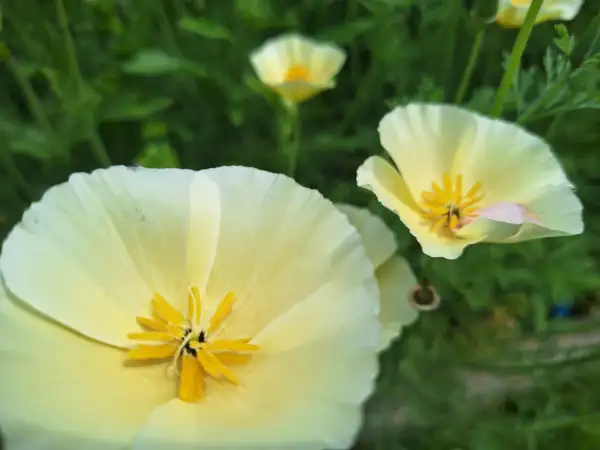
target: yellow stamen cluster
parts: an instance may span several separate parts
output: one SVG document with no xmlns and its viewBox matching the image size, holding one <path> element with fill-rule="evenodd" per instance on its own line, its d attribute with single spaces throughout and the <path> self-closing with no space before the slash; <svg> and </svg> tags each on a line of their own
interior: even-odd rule
<svg viewBox="0 0 600 450">
<path fill-rule="evenodd" d="M 477 182 L 463 195 L 463 184 L 462 175 L 457 175 L 454 179 L 448 174 L 444 174 L 442 186 L 440 186 L 435 182 L 432 183 L 432 190 L 422 192 L 421 197 L 422 202 L 421 206 L 423 217 L 431 223 L 431 232 L 436 232 L 443 229 L 447 229 L 452 232 L 461 228 L 468 220 L 477 216 L 478 204 L 484 197 L 480 192 L 482 187 L 481 183 Z"/>
<path fill-rule="evenodd" d="M 210 321 L 206 330 L 200 328 L 201 314 L 201 302 L 199 290 L 194 286 L 188 294 L 188 314 L 186 318 L 163 297 L 155 292 L 152 302 L 152 317 L 136 317 L 137 323 L 149 331 L 129 333 L 128 339 L 145 341 L 149 344 L 141 344 L 129 350 L 128 355 L 130 359 L 138 361 L 148 361 L 172 358 L 172 363 L 169 367 L 169 373 L 179 373 L 179 399 L 188 402 L 199 401 L 204 395 L 204 384 L 206 375 L 216 379 L 224 379 L 238 386 L 239 380 L 229 367 L 246 363 L 251 360 L 251 352 L 259 349 L 256 345 L 250 344 L 251 338 L 208 340 L 219 328 L 223 322 L 232 312 L 236 299 L 233 293 L 229 293 L 224 297 Z"/>
<path fill-rule="evenodd" d="M 309 72 L 305 66 L 298 64 L 294 64 L 289 67 L 284 76 L 284 82 L 309 82 L 310 77 Z"/>
</svg>

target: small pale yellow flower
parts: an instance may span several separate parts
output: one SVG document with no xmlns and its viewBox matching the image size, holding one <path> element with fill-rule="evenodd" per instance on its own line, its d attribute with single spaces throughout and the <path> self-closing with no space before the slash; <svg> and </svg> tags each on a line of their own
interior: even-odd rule
<svg viewBox="0 0 600 450">
<path fill-rule="evenodd" d="M 545 0 L 535 22 L 539 23 L 552 20 L 562 20 L 566 21 L 571 20 L 577 15 L 582 5 L 584 0 Z M 508 28 L 513 28 L 520 27 L 523 23 L 528 9 L 533 0 L 499 0 L 497 13 L 495 20 L 501 25 Z"/>
<path fill-rule="evenodd" d="M 288 101 L 295 103 L 303 102 L 324 90 L 333 88 L 335 84 L 334 78 L 345 62 L 346 54 L 344 50 L 333 44 L 320 42 L 297 34 L 291 33 L 268 40 L 249 57 L 260 81 L 275 91 Z"/>
<path fill-rule="evenodd" d="M 380 311 L 379 316 L 382 327 L 379 350 L 383 350 L 389 346 L 392 341 L 400 336 L 403 328 L 413 323 L 418 317 L 418 312 L 411 304 L 411 293 L 418 286 L 418 282 L 407 261 L 400 256 L 396 255 L 397 243 L 394 234 L 385 224 L 382 219 L 373 214 L 368 210 L 345 204 L 336 205 L 348 218 L 350 222 L 357 230 L 362 238 L 367 254 L 374 266 L 380 294 Z"/>
<path fill-rule="evenodd" d="M 377 371 L 377 351 L 380 344 L 379 295 L 372 263 L 357 232 L 344 215 L 318 193 L 302 187 L 287 177 L 240 166 L 201 171 L 115 167 L 72 176 L 68 182 L 52 188 L 24 214 L 5 242 L 0 255 L 0 418 L 6 449 L 124 449 L 147 450 L 178 449 L 341 449 L 351 447 L 362 420 L 362 403 L 372 392 Z"/>
<path fill-rule="evenodd" d="M 357 184 L 374 192 L 382 204 L 396 213 L 419 242 L 424 252 L 431 257 L 458 258 L 468 245 L 480 242 L 516 242 L 547 237 L 579 234 L 583 232 L 582 206 L 562 168 L 546 142 L 515 124 L 493 119 L 453 106 L 429 104 L 412 104 L 405 107 L 398 107 L 384 117 L 379 126 L 381 143 L 392 159 L 395 167 L 379 156 L 370 157 L 357 171 Z"/>
</svg>

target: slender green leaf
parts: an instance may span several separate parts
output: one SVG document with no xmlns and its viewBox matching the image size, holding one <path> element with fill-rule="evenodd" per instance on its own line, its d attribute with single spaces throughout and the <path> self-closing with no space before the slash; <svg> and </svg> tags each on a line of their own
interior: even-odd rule
<svg viewBox="0 0 600 450">
<path fill-rule="evenodd" d="M 207 20 L 189 17 L 184 17 L 179 21 L 178 26 L 183 30 L 200 35 L 206 38 L 214 39 L 231 40 L 231 34 L 226 28 L 213 22 Z"/>
</svg>

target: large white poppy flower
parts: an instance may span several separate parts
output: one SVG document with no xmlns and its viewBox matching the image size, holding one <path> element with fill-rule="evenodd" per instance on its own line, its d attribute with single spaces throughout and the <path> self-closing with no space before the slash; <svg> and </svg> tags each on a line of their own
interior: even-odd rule
<svg viewBox="0 0 600 450">
<path fill-rule="evenodd" d="M 307 100 L 322 91 L 333 88 L 335 84 L 334 78 L 342 67 L 346 59 L 346 54 L 344 50 L 330 43 L 325 43 L 293 33 L 289 33 L 268 40 L 250 56 L 250 60 L 260 81 L 291 102 L 298 103 Z"/>
<path fill-rule="evenodd" d="M 382 204 L 397 214 L 421 245 L 424 253 L 432 257 L 458 258 L 466 246 L 479 242 L 516 242 L 539 238 L 580 234 L 583 230 L 582 206 L 563 170 L 547 143 L 519 126 L 500 120 L 493 119 L 453 106 L 429 104 L 412 104 L 405 107 L 398 107 L 384 117 L 379 126 L 380 141 L 392 159 L 396 168 L 379 156 L 370 157 L 357 171 L 357 184 L 374 192 Z"/>
<path fill-rule="evenodd" d="M 545 0 L 539 13 L 536 19 L 536 23 L 539 23 L 552 20 L 562 20 L 567 21 L 571 20 L 577 15 L 583 4 L 583 0 Z M 508 28 L 513 28 L 520 27 L 523 23 L 528 10 L 533 0 L 499 0 L 498 4 L 498 8 L 495 20 L 501 25 Z"/>
<path fill-rule="evenodd" d="M 349 218 L 350 222 L 357 230 L 361 236 L 368 256 L 376 269 L 376 276 L 380 293 L 380 321 L 382 325 L 379 350 L 383 350 L 389 346 L 392 341 L 401 335 L 402 328 L 411 324 L 418 318 L 418 312 L 411 304 L 411 295 L 418 286 L 418 282 L 407 261 L 403 258 L 395 254 L 397 247 L 396 239 L 393 233 L 386 225 L 383 220 L 366 209 L 344 204 L 337 204 L 338 208 Z"/>
<path fill-rule="evenodd" d="M 68 182 L 52 188 L 28 210 L 3 244 L 0 266 L 7 290 L 0 298 L 0 420 L 8 450 L 121 449 L 340 449 L 350 447 L 360 426 L 362 403 L 373 391 L 380 334 L 378 290 L 372 266 L 358 234 L 341 212 L 316 192 L 302 187 L 287 177 L 240 166 L 200 171 L 116 167 L 72 176 Z"/>
</svg>

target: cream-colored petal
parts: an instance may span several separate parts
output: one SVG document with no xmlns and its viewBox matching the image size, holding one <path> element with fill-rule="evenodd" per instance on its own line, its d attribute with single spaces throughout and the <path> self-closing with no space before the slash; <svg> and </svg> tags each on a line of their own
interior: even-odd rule
<svg viewBox="0 0 600 450">
<path fill-rule="evenodd" d="M 397 248 L 397 244 L 394 234 L 386 225 L 382 219 L 372 213 L 368 209 L 360 208 L 346 204 L 336 204 L 337 208 L 346 215 L 350 222 L 357 230 L 361 236 L 368 256 L 376 269 L 380 266 L 393 255 Z"/>
<path fill-rule="evenodd" d="M 379 125 L 379 132 L 381 143 L 393 160 L 414 198 L 420 199 L 422 191 L 430 191 L 433 182 L 442 183 L 442 175 L 451 169 L 455 154 L 470 146 L 476 133 L 476 121 L 472 114 L 465 110 L 447 105 L 425 104 L 414 103 L 404 107 L 398 107 L 384 116 Z"/>
<path fill-rule="evenodd" d="M 0 260 L 1 269 L 9 289 L 22 300 L 44 314 L 91 338 L 117 346 L 128 346 L 127 333 L 138 329 L 134 316 L 148 314 L 152 292 L 157 292 L 174 302 L 180 301 L 184 306 L 188 287 L 188 263 L 187 259 L 190 199 L 190 187 L 195 172 L 182 170 L 155 170 L 139 168 L 114 167 L 89 174 L 75 174 L 65 183 L 52 188 L 26 212 L 21 223 L 15 227 L 5 242 Z M 205 215 L 198 230 L 201 236 L 214 237 L 207 231 L 215 221 L 211 211 L 218 217 L 218 199 L 202 210 Z M 205 251 L 217 241 L 198 245 Z"/>
<path fill-rule="evenodd" d="M 342 213 L 316 191 L 304 188 L 288 177 L 245 167 L 226 167 L 201 171 L 217 184 L 221 193 L 222 211 L 219 245 L 208 287 L 208 295 L 203 304 L 208 309 L 204 317 L 208 317 L 228 291 L 234 292 L 238 299 L 223 331 L 226 337 L 236 338 L 253 336 L 275 319 L 327 283 L 348 277 L 353 277 L 357 285 L 372 276 L 373 268 L 365 253 L 360 236 Z"/>
<path fill-rule="evenodd" d="M 319 86 L 303 81 L 295 81 L 293 82 L 286 82 L 279 84 L 272 85 L 273 90 L 274 90 L 284 98 L 296 103 L 299 103 L 309 99 L 328 87 Z"/>
<path fill-rule="evenodd" d="M 517 233 L 504 240 L 504 242 L 517 242 L 548 237 L 576 235 L 581 234 L 584 230 L 584 225 L 582 215 L 583 207 L 580 201 L 570 187 L 564 186 L 554 186 L 548 187 L 542 195 L 525 205 L 527 209 L 540 224 L 528 222 L 521 226 Z"/>
<path fill-rule="evenodd" d="M 423 220 L 402 178 L 396 170 L 381 157 L 371 157 L 357 170 L 357 185 L 373 192 L 384 206 L 396 213 L 421 246 L 424 253 L 432 257 L 442 257 L 448 259 L 456 259 L 461 255 L 465 247 L 484 239 L 485 234 L 470 234 L 461 240 L 431 232 L 429 224 Z"/>
<path fill-rule="evenodd" d="M 471 145 L 456 153 L 453 171 L 463 173 L 463 186 L 470 186 L 477 182 L 482 183 L 482 191 L 485 195 L 482 206 L 503 202 L 526 203 L 537 197 L 550 185 L 570 185 L 560 163 L 546 142 L 519 126 L 502 120 L 490 118 L 471 112 L 476 124 L 476 133 Z"/>
<path fill-rule="evenodd" d="M 509 4 L 505 6 L 498 9 L 496 16 L 496 22 L 497 22 L 504 27 L 509 28 L 516 28 L 521 26 L 525 18 L 527 10 L 526 8 L 517 8 L 513 6 L 509 2 Z M 539 21 L 540 15 L 539 13 L 536 21 Z"/>
<path fill-rule="evenodd" d="M 295 33 L 291 33 L 281 37 L 280 45 L 284 47 L 287 58 L 286 62 L 288 67 L 294 65 L 306 65 L 310 60 L 311 55 L 314 50 L 319 44 L 318 42 L 310 38 Z"/>
<path fill-rule="evenodd" d="M 77 449 L 81 450 L 130 449 L 133 436 L 154 408 L 172 399 L 175 394 L 175 381 L 166 377 L 164 366 L 128 367 L 124 366 L 125 352 L 88 340 L 44 318 L 26 306 L 6 299 L 3 292 L 0 302 L 0 420 L 7 450 L 54 450 Z"/>
<path fill-rule="evenodd" d="M 401 335 L 402 328 L 413 323 L 418 317 L 418 311 L 409 304 L 409 297 L 411 293 L 418 284 L 418 282 L 407 261 L 403 257 L 395 256 L 390 259 L 377 270 L 376 274 L 379 286 L 381 303 L 380 316 L 380 321 L 382 325 L 382 332 L 380 337 L 379 350 L 383 350 L 389 346 L 392 341 Z"/>
<path fill-rule="evenodd" d="M 264 83 L 270 85 L 275 84 L 279 84 L 283 82 L 285 73 L 289 66 L 289 61 L 285 47 L 278 43 L 283 38 L 277 38 L 271 41 L 268 41 L 250 55 L 250 61 L 259 79 Z"/>
<path fill-rule="evenodd" d="M 577 14 L 583 4 L 583 0 L 545 0 L 539 13 L 536 19 L 536 23 L 540 23 L 551 20 L 572 20 Z M 499 4 L 496 20 L 500 25 L 510 28 L 519 27 L 523 24 L 528 10 L 528 6 L 525 2 L 522 6 L 515 4 L 509 0 L 501 0 Z"/>
<path fill-rule="evenodd" d="M 559 19 L 567 21 L 574 19 L 579 12 L 582 6 L 583 6 L 584 0 L 546 0 L 547 6 L 547 13 L 553 15 L 553 18 Z"/>
<path fill-rule="evenodd" d="M 345 51 L 335 45 L 324 43 L 320 43 L 315 46 L 310 54 L 310 58 L 308 62 L 308 67 L 312 82 L 317 85 L 333 87 L 334 82 L 332 81 L 344 65 L 346 59 L 346 55 Z"/>
<path fill-rule="evenodd" d="M 201 294 L 207 285 L 214 259 L 216 255 L 220 229 L 221 209 L 220 194 L 217 185 L 200 173 L 195 173 L 190 186 L 189 223 L 187 249 L 187 255 L 188 285 L 192 287 L 198 287 Z M 181 312 L 186 311 L 184 304 L 186 297 L 170 299 L 171 304 L 175 305 Z"/>
<path fill-rule="evenodd" d="M 235 368 L 241 384 L 237 387 L 208 380 L 206 399 L 196 405 L 187 405 L 176 400 L 156 410 L 139 435 L 135 448 L 142 450 L 159 450 L 168 442 L 182 450 L 200 448 L 207 450 L 248 448 L 259 449 L 344 449 L 350 447 L 361 425 L 363 402 L 372 392 L 377 371 L 376 349 L 379 337 L 379 327 L 376 310 L 372 304 L 377 301 L 377 291 L 374 280 L 359 287 L 339 281 L 322 289 L 296 306 L 257 336 L 256 341 L 261 347 L 250 363 Z"/>
<path fill-rule="evenodd" d="M 481 241 L 488 242 L 502 242 L 509 237 L 514 235 L 519 229 L 521 225 L 511 224 L 504 222 L 500 222 L 488 219 L 484 217 L 480 217 L 457 231 L 456 236 L 462 239 L 476 239 L 481 236 L 486 236 Z"/>
<path fill-rule="evenodd" d="M 309 75 L 309 81 L 316 85 L 325 86 L 329 85 L 332 79 L 339 71 L 345 62 L 346 56 L 345 52 L 340 48 L 330 43 L 322 42 L 303 36 L 296 34 L 291 34 L 283 37 L 281 41 L 281 45 L 286 47 L 287 61 L 287 66 L 297 65 L 306 67 Z"/>
<path fill-rule="evenodd" d="M 260 80 L 269 85 L 279 85 L 285 81 L 285 75 L 287 71 L 292 65 L 301 63 L 307 61 L 310 54 L 310 47 L 302 36 L 295 33 L 288 33 L 272 38 L 264 42 L 262 46 L 252 53 L 250 59 L 253 66 Z"/>
</svg>

